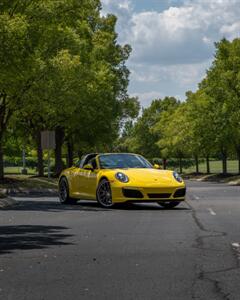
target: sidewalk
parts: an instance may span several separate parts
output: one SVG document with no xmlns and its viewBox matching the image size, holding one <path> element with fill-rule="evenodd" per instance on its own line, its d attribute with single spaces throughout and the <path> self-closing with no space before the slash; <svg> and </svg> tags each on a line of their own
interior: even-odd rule
<svg viewBox="0 0 240 300">
<path fill-rule="evenodd" d="M 185 179 L 191 180 L 211 182 L 224 183 L 230 185 L 240 185 L 240 175 L 230 174 L 223 175 L 221 174 L 197 174 L 194 173 L 190 174 L 184 174 L 183 177 Z"/>
<path fill-rule="evenodd" d="M 46 178 L 37 178 L 29 176 L 14 176 L 6 176 L 5 182 L 0 184 L 0 210 L 17 204 L 17 201 L 10 197 L 54 197 L 58 196 L 58 188 L 57 179 L 53 179 L 49 180 Z"/>
</svg>

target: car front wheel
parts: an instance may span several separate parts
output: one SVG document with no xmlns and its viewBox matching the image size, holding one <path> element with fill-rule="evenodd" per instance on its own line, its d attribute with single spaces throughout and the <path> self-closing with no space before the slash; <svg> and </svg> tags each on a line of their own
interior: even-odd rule
<svg viewBox="0 0 240 300">
<path fill-rule="evenodd" d="M 170 209 L 176 207 L 178 205 L 179 205 L 180 202 L 178 201 L 158 201 L 157 203 L 162 207 L 168 209 Z"/>
<path fill-rule="evenodd" d="M 102 179 L 99 183 L 98 187 L 97 188 L 97 192 L 96 194 L 98 203 L 103 207 L 108 208 L 112 207 L 113 206 L 112 197 L 110 182 L 106 179 Z"/>
<path fill-rule="evenodd" d="M 59 185 L 59 199 L 61 204 L 73 204 L 75 201 L 71 198 L 69 196 L 69 188 L 67 179 L 64 177 L 63 176 L 60 180 Z"/>
</svg>

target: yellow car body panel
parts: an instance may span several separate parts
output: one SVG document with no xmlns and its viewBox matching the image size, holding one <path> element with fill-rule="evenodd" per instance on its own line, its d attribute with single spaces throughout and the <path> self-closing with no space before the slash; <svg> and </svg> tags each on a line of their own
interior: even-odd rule
<svg viewBox="0 0 240 300">
<path fill-rule="evenodd" d="M 69 195 L 71 198 L 91 200 L 96 200 L 96 193 L 98 185 L 101 179 L 105 178 L 110 182 L 112 195 L 112 202 L 117 203 L 129 201 L 138 201 L 148 202 L 169 200 L 180 201 L 185 200 L 185 193 L 177 197 L 174 195 L 177 190 L 185 189 L 185 182 L 178 182 L 173 175 L 173 171 L 150 168 L 107 169 L 100 169 L 99 156 L 96 156 L 97 165 L 97 169 L 93 170 L 93 171 L 78 167 L 72 167 L 63 171 L 60 176 L 60 178 L 65 177 L 67 178 L 69 189 Z M 125 183 L 118 180 L 115 176 L 117 172 L 121 172 L 128 176 L 129 181 Z M 128 190 L 135 191 L 140 191 L 142 195 L 141 198 L 129 197 L 128 194 Z"/>
</svg>

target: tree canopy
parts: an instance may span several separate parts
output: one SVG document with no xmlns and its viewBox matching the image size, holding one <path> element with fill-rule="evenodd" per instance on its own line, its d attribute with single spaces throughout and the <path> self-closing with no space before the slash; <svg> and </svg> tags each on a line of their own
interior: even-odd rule
<svg viewBox="0 0 240 300">
<path fill-rule="evenodd" d="M 22 131 L 35 137 L 39 148 L 39 134 L 42 129 L 56 129 L 57 144 L 56 157 L 57 173 L 61 167 L 61 149 L 64 141 L 79 146 L 80 144 L 90 148 L 111 144 L 113 140 L 117 136 L 122 119 L 138 113 L 138 101 L 134 98 L 129 98 L 127 91 L 129 72 L 125 64 L 131 51 L 131 47 L 127 45 L 122 46 L 117 43 L 117 35 L 115 28 L 117 18 L 113 15 L 104 16 L 100 15 L 101 3 L 97 0 L 57 0 L 49 0 L 27 1 L 21 0 L 17 1 L 2 1 L 0 8 L 0 121 L 0 177 L 3 178 L 3 170 L 2 161 L 4 136 L 9 127 L 22 126 Z M 41 157 L 41 148 L 39 153 Z"/>
<path fill-rule="evenodd" d="M 176 101 L 169 105 L 169 101 L 163 100 L 153 101 L 149 108 L 144 109 L 142 115 L 130 128 L 129 133 L 124 139 L 128 146 L 129 150 L 137 150 L 151 158 L 157 155 L 163 159 L 175 157 L 180 159 L 180 166 L 182 157 L 193 157 L 196 161 L 196 172 L 198 172 L 198 157 L 205 157 L 207 162 L 207 171 L 210 172 L 209 163 L 209 157 L 213 156 L 221 158 L 223 162 L 223 173 L 227 173 L 227 157 L 237 155 L 239 162 L 239 173 L 240 171 L 240 39 L 235 39 L 231 42 L 225 39 L 215 44 L 216 48 L 215 58 L 205 77 L 199 84 L 199 88 L 194 92 L 190 91 L 186 93 L 186 100 L 182 102 Z M 167 109 L 161 109 L 163 103 L 167 103 Z"/>
</svg>

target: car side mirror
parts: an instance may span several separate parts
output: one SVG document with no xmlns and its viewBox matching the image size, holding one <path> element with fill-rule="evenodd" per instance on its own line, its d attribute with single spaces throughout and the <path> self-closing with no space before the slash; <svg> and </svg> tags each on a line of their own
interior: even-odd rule
<svg viewBox="0 0 240 300">
<path fill-rule="evenodd" d="M 94 170 L 91 164 L 87 164 L 83 166 L 83 169 L 93 171 Z"/>
<path fill-rule="evenodd" d="M 158 164 L 154 164 L 153 168 L 154 167 L 156 169 L 161 169 L 160 165 Z"/>
</svg>

